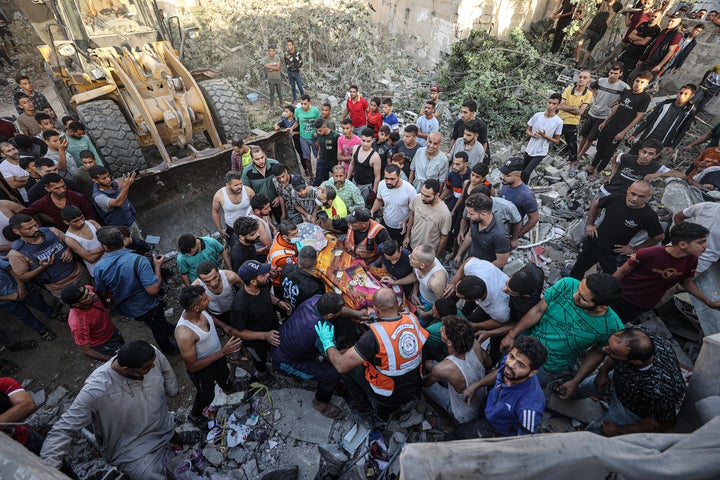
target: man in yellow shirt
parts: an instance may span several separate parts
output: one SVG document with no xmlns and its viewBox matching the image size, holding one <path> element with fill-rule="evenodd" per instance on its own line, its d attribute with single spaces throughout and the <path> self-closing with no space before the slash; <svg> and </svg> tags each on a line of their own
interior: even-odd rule
<svg viewBox="0 0 720 480">
<path fill-rule="evenodd" d="M 594 96 L 588 86 L 591 77 L 589 71 L 581 71 L 575 84 L 567 87 L 562 94 L 562 100 L 557 109 L 558 115 L 563 122 L 562 134 L 565 139 L 567 146 L 571 173 L 576 169 L 578 144 L 577 138 L 578 128 L 581 117 L 588 108 Z"/>
<path fill-rule="evenodd" d="M 333 188 L 326 186 L 320 186 L 317 190 L 316 198 L 320 203 L 321 208 L 327 215 L 330 220 L 344 219 L 348 214 L 347 208 L 345 202 L 337 194 Z"/>
</svg>

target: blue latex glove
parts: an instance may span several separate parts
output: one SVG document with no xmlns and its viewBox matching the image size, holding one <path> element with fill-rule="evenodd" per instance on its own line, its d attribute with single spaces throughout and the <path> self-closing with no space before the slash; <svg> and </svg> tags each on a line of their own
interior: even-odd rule
<svg viewBox="0 0 720 480">
<path fill-rule="evenodd" d="M 332 323 L 325 321 L 321 320 L 315 325 L 315 330 L 322 344 L 324 351 L 327 352 L 328 348 L 335 347 L 334 338 L 334 327 Z"/>
</svg>

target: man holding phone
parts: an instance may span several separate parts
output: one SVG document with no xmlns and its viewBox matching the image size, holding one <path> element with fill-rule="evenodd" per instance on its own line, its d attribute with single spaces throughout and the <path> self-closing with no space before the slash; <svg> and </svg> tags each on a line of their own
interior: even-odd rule
<svg viewBox="0 0 720 480">
<path fill-rule="evenodd" d="M 92 199 L 105 225 L 124 226 L 130 228 L 133 236 L 143 238 L 135 216 L 136 210 L 128 198 L 129 190 L 135 179 L 138 171 L 123 175 L 119 182 L 112 179 L 107 169 L 99 165 L 95 165 L 89 169 L 90 176 L 95 184 L 93 190 Z"/>
</svg>

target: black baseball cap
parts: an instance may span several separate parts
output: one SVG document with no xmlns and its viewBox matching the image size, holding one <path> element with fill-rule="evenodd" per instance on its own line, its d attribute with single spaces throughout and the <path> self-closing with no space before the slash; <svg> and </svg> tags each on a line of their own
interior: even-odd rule
<svg viewBox="0 0 720 480">
<path fill-rule="evenodd" d="M 518 157 L 511 157 L 500 167 L 500 171 L 504 174 L 509 174 L 516 171 L 520 171 L 524 170 L 524 163 L 522 158 Z"/>
<path fill-rule="evenodd" d="M 371 219 L 371 215 L 370 211 L 366 208 L 357 208 L 353 213 L 345 218 L 348 224 L 359 222 L 366 222 Z"/>
</svg>

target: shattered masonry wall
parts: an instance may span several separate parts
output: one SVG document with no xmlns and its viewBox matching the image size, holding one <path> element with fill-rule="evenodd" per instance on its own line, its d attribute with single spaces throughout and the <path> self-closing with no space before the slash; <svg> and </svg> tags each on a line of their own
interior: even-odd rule
<svg viewBox="0 0 720 480">
<path fill-rule="evenodd" d="M 428 47 L 424 51 L 417 51 L 417 61 L 430 65 L 442 58 L 443 54 L 450 51 L 450 47 L 455 41 L 466 37 L 473 28 L 478 29 L 502 38 L 506 37 L 513 28 L 525 29 L 533 22 L 549 16 L 557 1 L 551 0 L 368 0 L 374 22 L 392 35 L 396 40 L 401 48 L 412 50 L 414 42 Z"/>
</svg>

